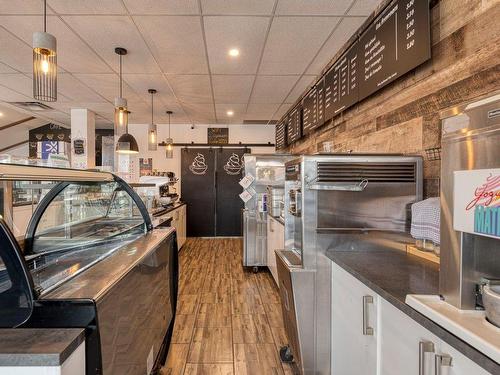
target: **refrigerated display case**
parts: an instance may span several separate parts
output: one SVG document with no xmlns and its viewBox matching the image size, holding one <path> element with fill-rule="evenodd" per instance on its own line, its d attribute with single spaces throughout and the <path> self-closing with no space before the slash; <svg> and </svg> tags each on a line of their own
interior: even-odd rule
<svg viewBox="0 0 500 375">
<path fill-rule="evenodd" d="M 4 221 L 0 219 L 0 239 L 3 245 L 0 249 L 0 327 L 61 328 L 84 328 L 86 332 L 86 374 L 149 374 L 165 360 L 175 315 L 178 271 L 176 234 L 173 228 L 153 229 L 150 217 L 141 199 L 126 182 L 110 173 L 7 165 L 0 164 L 0 180 L 60 181 L 39 201 L 27 229 L 22 248 Z M 120 349 L 125 342 L 128 348 L 125 352 Z"/>
</svg>

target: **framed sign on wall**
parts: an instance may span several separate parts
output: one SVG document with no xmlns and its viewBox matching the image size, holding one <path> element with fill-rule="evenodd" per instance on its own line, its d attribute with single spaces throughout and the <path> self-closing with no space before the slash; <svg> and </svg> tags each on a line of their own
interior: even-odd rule
<svg viewBox="0 0 500 375">
<path fill-rule="evenodd" d="M 229 129 L 227 128 L 208 128 L 208 143 L 211 144 L 228 144 L 229 142 Z"/>
</svg>

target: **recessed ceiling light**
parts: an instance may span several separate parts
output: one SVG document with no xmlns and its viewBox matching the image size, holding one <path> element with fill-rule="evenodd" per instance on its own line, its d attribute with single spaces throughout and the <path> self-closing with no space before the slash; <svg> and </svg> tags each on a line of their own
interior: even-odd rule
<svg viewBox="0 0 500 375">
<path fill-rule="evenodd" d="M 230 110 L 229 110 L 226 112 L 227 116 L 233 116 L 234 115 L 234 111 Z"/>
<path fill-rule="evenodd" d="M 231 57 L 235 57 L 239 56 L 240 52 L 239 49 L 233 48 L 234 49 L 230 49 L 228 53 Z"/>
</svg>

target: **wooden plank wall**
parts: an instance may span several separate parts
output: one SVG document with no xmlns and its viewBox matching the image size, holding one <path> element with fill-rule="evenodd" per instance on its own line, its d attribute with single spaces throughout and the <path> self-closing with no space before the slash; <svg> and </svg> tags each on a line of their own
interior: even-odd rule
<svg viewBox="0 0 500 375">
<path fill-rule="evenodd" d="M 372 96 L 359 103 L 300 141 L 289 147 L 287 151 L 294 153 L 310 153 L 321 151 L 344 152 L 350 150 L 354 152 L 390 152 L 420 154 L 424 157 L 424 193 L 426 197 L 439 196 L 440 160 L 427 160 L 425 149 L 440 147 L 440 126 L 439 111 L 450 107 L 496 91 L 500 89 L 500 0 L 440 0 L 431 2 L 431 22 L 432 56 L 430 60 Z"/>
</svg>

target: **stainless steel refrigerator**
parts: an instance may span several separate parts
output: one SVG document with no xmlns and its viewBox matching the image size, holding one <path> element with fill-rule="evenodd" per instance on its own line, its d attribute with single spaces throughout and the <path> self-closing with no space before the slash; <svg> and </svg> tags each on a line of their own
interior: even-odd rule
<svg viewBox="0 0 500 375">
<path fill-rule="evenodd" d="M 243 266 L 250 267 L 254 267 L 255 272 L 261 266 L 267 266 L 267 186 L 277 186 L 284 187 L 285 179 L 285 162 L 292 159 L 292 156 L 287 154 L 244 154 L 244 176 L 253 182 L 247 187 L 243 189 L 252 196 L 245 204 L 243 212 Z"/>
</svg>

